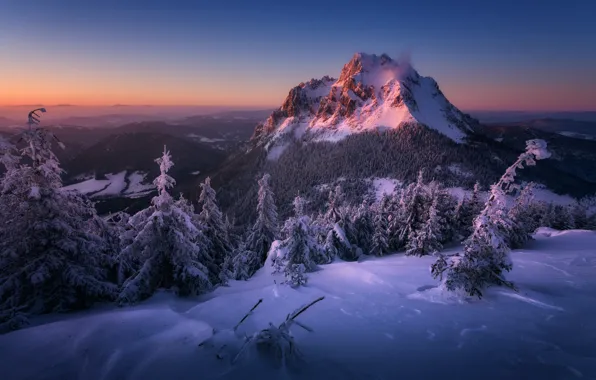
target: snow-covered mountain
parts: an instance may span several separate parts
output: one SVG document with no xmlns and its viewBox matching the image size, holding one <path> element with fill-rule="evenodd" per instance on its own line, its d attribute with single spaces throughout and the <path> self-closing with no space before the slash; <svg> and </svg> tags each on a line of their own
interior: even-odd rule
<svg viewBox="0 0 596 380">
<path fill-rule="evenodd" d="M 362 53 L 357 53 L 343 68 L 338 80 L 328 76 L 303 83 L 291 89 L 282 106 L 277 110 L 264 122 L 258 125 L 252 138 L 254 143 L 266 145 L 271 155 L 275 155 L 275 148 L 281 148 L 288 137 L 303 138 L 312 141 L 338 141 L 353 133 L 396 128 L 409 123 L 424 125 L 439 132 L 457 142 L 462 142 L 468 133 L 473 131 L 478 122 L 460 111 L 448 101 L 433 78 L 420 76 L 416 70 L 406 61 L 399 62 L 384 54 L 379 56 Z"/>
</svg>

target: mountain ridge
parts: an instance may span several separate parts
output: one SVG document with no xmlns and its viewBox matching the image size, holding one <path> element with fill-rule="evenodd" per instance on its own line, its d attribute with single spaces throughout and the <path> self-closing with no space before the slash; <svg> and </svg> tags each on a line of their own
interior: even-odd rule
<svg viewBox="0 0 596 380">
<path fill-rule="evenodd" d="M 284 147 L 287 140 L 293 138 L 314 141 L 339 141 L 351 134 L 378 130 L 393 129 L 412 123 L 423 125 L 438 132 L 459 143 L 463 142 L 469 134 L 473 133 L 479 124 L 476 120 L 462 112 L 448 101 L 433 78 L 421 76 L 407 60 L 397 61 L 385 54 L 380 55 L 361 53 L 357 53 L 343 67 L 338 79 L 327 76 L 302 83 L 291 89 L 281 107 L 275 111 L 262 123 L 257 126 L 251 140 L 254 145 L 264 145 L 270 152 L 270 158 L 275 158 Z"/>
</svg>

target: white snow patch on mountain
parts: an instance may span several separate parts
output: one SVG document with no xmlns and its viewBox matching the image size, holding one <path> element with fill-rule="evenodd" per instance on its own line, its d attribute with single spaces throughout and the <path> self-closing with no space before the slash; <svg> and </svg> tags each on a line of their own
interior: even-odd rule
<svg viewBox="0 0 596 380">
<path fill-rule="evenodd" d="M 134 194 L 145 193 L 152 190 L 156 187 L 151 183 L 143 183 L 147 181 L 146 180 L 147 174 L 139 171 L 136 171 L 131 173 L 128 177 L 128 185 L 125 190 L 123 194 Z"/>
<path fill-rule="evenodd" d="M 153 191 L 155 187 L 151 182 L 145 184 L 146 178 L 146 173 L 135 171 L 127 175 L 127 171 L 123 171 L 116 174 L 105 174 L 106 179 L 97 179 L 93 178 L 63 187 L 63 190 L 70 191 L 78 191 L 93 198 L 100 197 L 109 197 L 120 196 L 134 198 L 146 195 Z"/>
<path fill-rule="evenodd" d="M 585 134 L 580 133 L 576 132 L 566 131 L 561 131 L 563 132 L 559 132 L 559 134 L 564 136 L 569 137 L 581 139 L 592 140 L 596 140 L 596 136 Z"/>
<path fill-rule="evenodd" d="M 104 179 L 100 180 L 93 178 L 81 182 L 73 184 L 63 187 L 63 190 L 70 191 L 78 191 L 81 193 L 86 194 L 95 193 L 109 186 L 111 182 L 109 179 Z"/>
<path fill-rule="evenodd" d="M 117 195 L 121 194 L 126 187 L 126 170 L 116 174 L 106 174 L 106 177 L 109 182 L 108 187 L 101 191 L 93 195 L 98 197 L 103 196 Z"/>
<path fill-rule="evenodd" d="M 395 179 L 387 178 L 372 178 L 372 185 L 375 192 L 375 199 L 380 201 L 385 194 L 390 195 L 394 193 L 397 186 L 401 184 L 401 182 Z"/>
<path fill-rule="evenodd" d="M 198 373 L 202 379 L 330 379 L 393 379 L 398 372 L 405 379 L 475 379 L 498 380 L 595 378 L 596 327 L 592 321 L 596 311 L 596 267 L 596 232 L 540 229 L 526 249 L 512 251 L 513 271 L 506 276 L 518 286 L 518 293 L 497 287 L 488 289 L 483 299 L 463 299 L 441 291 L 427 270 L 435 258 L 406 257 L 400 254 L 379 258 L 368 258 L 361 262 L 338 262 L 321 266 L 321 270 L 310 274 L 308 286 L 293 289 L 280 283 L 283 277 L 272 274 L 269 265 L 247 281 L 233 281 L 205 297 L 179 298 L 161 293 L 135 307 L 119 308 L 111 306 L 97 307 L 91 311 L 38 317 L 32 320 L 32 327 L 0 336 L 0 373 L 7 379 L 62 379 L 111 380 L 196 379 Z M 310 333 L 294 325 L 291 330 L 304 360 L 297 371 L 277 367 L 258 352 L 250 351 L 231 364 L 242 344 L 242 337 L 284 321 L 288 313 L 321 296 L 326 298 L 298 317 L 299 321 L 314 330 Z M 213 327 L 219 331 L 218 347 L 209 348 L 197 346 L 213 335 Z M 233 335 L 231 330 L 260 298 L 264 300 Z"/>
</svg>

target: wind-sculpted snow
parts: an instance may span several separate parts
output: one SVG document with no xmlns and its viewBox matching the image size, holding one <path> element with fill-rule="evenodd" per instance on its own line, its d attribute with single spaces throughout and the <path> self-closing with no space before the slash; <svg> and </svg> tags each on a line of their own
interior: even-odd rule
<svg viewBox="0 0 596 380">
<path fill-rule="evenodd" d="M 124 309 L 108 309 L 62 317 L 62 321 L 31 320 L 36 326 L 0 336 L 0 371 L 3 379 L 130 379 L 347 379 L 448 379 L 527 380 L 592 379 L 596 377 L 596 325 L 593 321 L 596 310 L 596 232 L 578 230 L 564 231 L 540 228 L 526 249 L 511 252 L 514 268 L 508 277 L 519 289 L 519 293 L 503 288 L 489 288 L 482 300 L 461 298 L 452 294 L 443 294 L 427 272 L 433 257 L 418 258 L 396 255 L 359 262 L 334 262 L 309 275 L 309 285 L 295 289 L 280 284 L 284 275 L 274 275 L 266 266 L 249 281 L 230 281 L 230 286 L 218 288 L 214 293 L 195 299 L 174 299 L 162 293 L 140 305 Z M 292 328 L 296 344 L 305 357 L 298 373 L 276 368 L 253 351 L 240 358 L 233 367 L 229 362 L 239 349 L 238 338 L 284 321 L 288 313 L 322 295 L 326 298 L 297 318 L 313 329 L 312 333 L 299 328 Z M 221 360 L 212 349 L 197 346 L 212 335 L 213 328 L 224 331 L 220 336 Z M 227 334 L 260 298 L 264 301 L 238 328 L 238 334 Z"/>
</svg>

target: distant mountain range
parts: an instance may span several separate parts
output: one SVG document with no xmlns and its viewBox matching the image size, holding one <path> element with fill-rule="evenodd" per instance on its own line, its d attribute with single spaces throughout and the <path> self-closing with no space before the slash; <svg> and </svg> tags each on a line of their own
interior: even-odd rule
<svg viewBox="0 0 596 380">
<path fill-rule="evenodd" d="M 596 121 L 581 121 L 570 119 L 543 118 L 543 119 L 524 120 L 506 123 L 486 123 L 489 125 L 493 125 L 504 126 L 514 128 L 518 127 L 530 128 L 547 132 L 556 133 L 570 137 L 589 139 L 596 139 Z"/>
<path fill-rule="evenodd" d="M 191 116 L 181 116 L 178 110 L 169 114 L 135 113 L 127 106 L 110 108 L 114 113 L 90 117 L 70 117 L 42 120 L 42 127 L 51 128 L 68 149 L 55 151 L 67 172 L 63 179 L 68 188 L 81 190 L 97 201 L 100 213 L 125 209 L 132 211 L 144 207 L 152 196 L 152 181 L 158 171 L 154 160 L 167 144 L 175 163 L 171 173 L 178 183 L 173 193 L 183 192 L 192 199 L 196 198 L 199 182 L 207 175 L 211 175 L 223 208 L 241 223 L 252 220 L 256 199 L 256 180 L 264 172 L 270 173 L 281 215 L 291 213 L 291 201 L 298 193 L 310 199 L 309 208 L 323 208 L 330 187 L 341 182 L 352 202 L 359 202 L 366 196 L 374 179 L 408 182 L 415 179 L 419 170 L 424 169 L 426 181 L 437 180 L 446 186 L 470 188 L 477 180 L 487 189 L 524 148 L 525 141 L 532 138 L 541 138 L 547 141 L 554 156 L 523 172 L 522 179 L 542 183 L 554 191 L 579 197 L 596 193 L 596 113 L 567 114 L 495 113 L 475 113 L 469 115 L 459 110 L 447 99 L 434 79 L 420 75 L 408 62 L 395 61 L 388 56 L 357 53 L 343 68 L 337 80 L 328 76 L 303 82 L 292 88 L 279 108 L 272 110 L 212 110 Z M 12 118 L 0 117 L 0 135 L 13 135 L 15 122 Z"/>
</svg>

